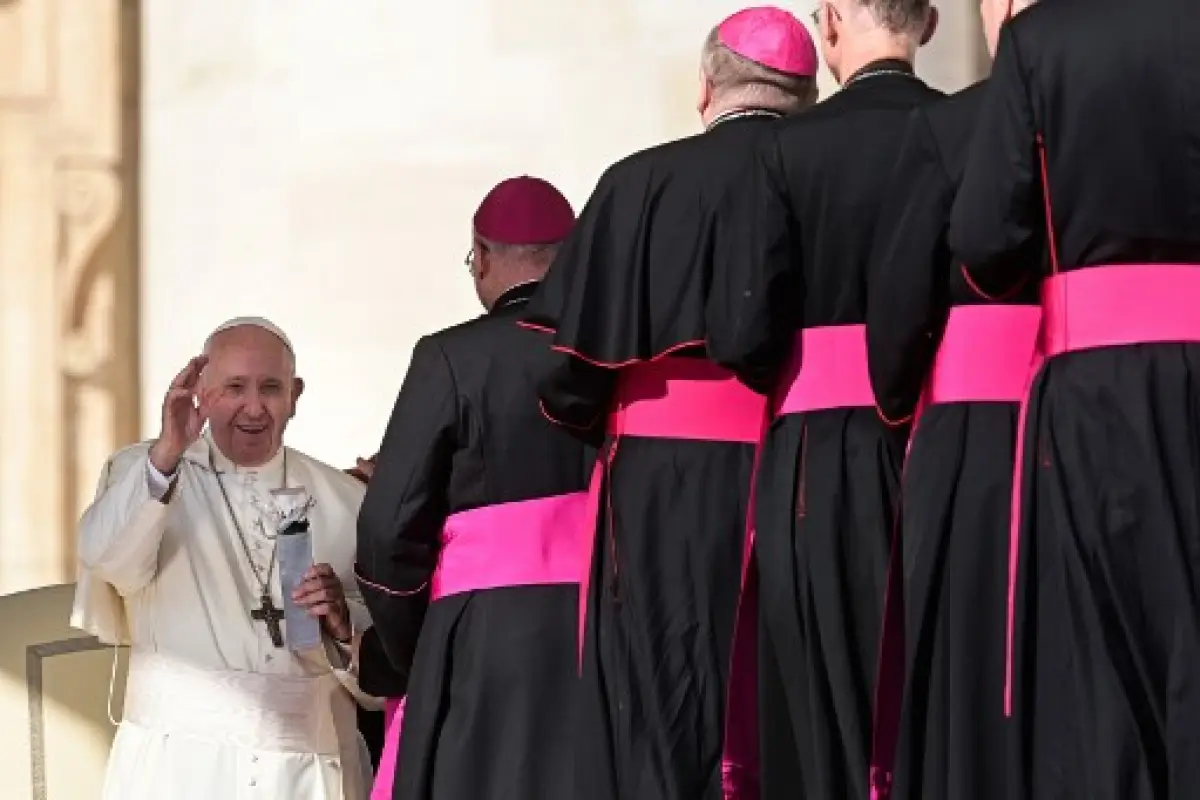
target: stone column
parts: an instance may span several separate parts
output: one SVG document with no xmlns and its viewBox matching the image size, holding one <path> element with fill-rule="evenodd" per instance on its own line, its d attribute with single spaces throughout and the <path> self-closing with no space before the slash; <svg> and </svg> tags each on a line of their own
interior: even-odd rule
<svg viewBox="0 0 1200 800">
<path fill-rule="evenodd" d="M 0 0 L 0 594 L 74 579 L 74 525 L 92 495 L 105 455 L 137 436 L 137 221 L 138 7 L 135 0 Z"/>
</svg>

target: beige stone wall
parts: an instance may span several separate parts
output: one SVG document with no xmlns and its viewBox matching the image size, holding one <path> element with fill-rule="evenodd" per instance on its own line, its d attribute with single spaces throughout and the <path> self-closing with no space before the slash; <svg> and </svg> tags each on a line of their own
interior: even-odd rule
<svg viewBox="0 0 1200 800">
<path fill-rule="evenodd" d="M 292 441 L 317 456 L 342 464 L 376 447 L 417 336 L 478 313 L 463 258 L 469 246 L 469 217 L 482 194 L 496 181 L 520 171 L 543 175 L 559 184 L 577 205 L 585 200 L 604 165 L 636 149 L 693 132 L 698 47 L 710 25 L 742 4 L 725 0 L 455 0 L 421 4 L 379 0 L 290 0 L 286 3 L 210 0 L 147 4 L 146 46 L 143 397 L 145 432 L 153 433 L 161 390 L 218 319 L 244 312 L 275 317 L 297 340 L 301 370 L 310 383 L 292 432 Z M 974 75 L 973 0 L 948 1 L 942 33 L 921 60 L 921 70 L 946 89 L 962 86 Z"/>
<path fill-rule="evenodd" d="M 73 578 L 73 523 L 91 496 L 100 464 L 116 443 L 137 435 L 136 194 L 137 4 L 115 0 L 5 0 L 0 3 L 0 420 L 0 594 Z"/>
</svg>

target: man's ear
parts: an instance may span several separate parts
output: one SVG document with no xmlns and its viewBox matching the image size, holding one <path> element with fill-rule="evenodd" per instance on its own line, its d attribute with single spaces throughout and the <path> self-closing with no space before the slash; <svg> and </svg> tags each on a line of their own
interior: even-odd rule
<svg viewBox="0 0 1200 800">
<path fill-rule="evenodd" d="M 698 72 L 698 85 L 696 109 L 697 113 L 702 117 L 711 103 L 713 91 L 713 86 L 711 81 L 705 72 L 702 66 Z"/>
<path fill-rule="evenodd" d="M 291 400 L 291 406 L 289 416 L 289 418 L 294 417 L 296 410 L 296 405 L 297 401 L 303 392 L 305 387 L 305 383 L 303 379 L 299 377 L 295 377 L 293 380 L 293 388 Z"/>
<path fill-rule="evenodd" d="M 926 23 L 924 31 L 920 40 L 920 46 L 924 46 L 931 40 L 935 33 L 939 20 L 939 12 L 936 7 L 931 6 L 929 14 Z"/>
<path fill-rule="evenodd" d="M 841 20 L 833 11 L 831 7 L 828 3 L 822 3 L 818 13 L 819 17 L 819 21 L 817 25 L 818 30 L 818 34 L 826 43 L 830 47 L 836 46 L 840 35 L 839 27 Z"/>
</svg>

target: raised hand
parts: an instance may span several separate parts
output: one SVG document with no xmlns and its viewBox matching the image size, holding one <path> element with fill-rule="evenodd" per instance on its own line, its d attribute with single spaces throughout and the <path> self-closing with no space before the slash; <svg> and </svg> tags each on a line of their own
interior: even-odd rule
<svg viewBox="0 0 1200 800">
<path fill-rule="evenodd" d="M 162 408 L 162 425 L 160 434 L 150 453 L 151 463 L 163 474 L 173 473 L 184 451 L 198 438 L 207 418 L 206 403 L 196 395 L 202 371 L 208 362 L 208 356 L 201 355 L 193 358 L 176 376 L 165 395 Z"/>
</svg>

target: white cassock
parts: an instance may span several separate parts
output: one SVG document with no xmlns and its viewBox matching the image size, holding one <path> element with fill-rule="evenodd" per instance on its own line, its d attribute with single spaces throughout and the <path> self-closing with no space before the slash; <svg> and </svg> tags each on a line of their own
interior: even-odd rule
<svg viewBox="0 0 1200 800">
<path fill-rule="evenodd" d="M 273 489 L 304 487 L 314 500 L 308 515 L 315 563 L 329 563 L 342 581 L 356 632 L 371 625 L 353 576 L 356 518 L 365 487 L 352 477 L 287 447 L 267 464 L 253 470 L 234 466 L 204 435 L 185 453 L 166 504 L 166 482 L 148 463 L 149 443 L 119 451 L 106 463 L 96 499 L 81 519 L 78 538 L 80 571 L 71 623 L 108 643 L 131 645 L 124 713 L 113 744 L 103 794 L 104 800 L 364 800 L 370 784 L 370 764 L 357 729 L 355 699 L 373 705 L 357 688 L 345 651 L 331 641 L 301 656 L 273 644 L 266 625 L 250 616 L 260 606 L 261 578 L 269 573 L 274 607 L 282 609 L 278 564 L 271 568 L 274 526 L 267 513 Z M 243 546 L 221 491 L 223 485 L 247 544 Z"/>
</svg>

